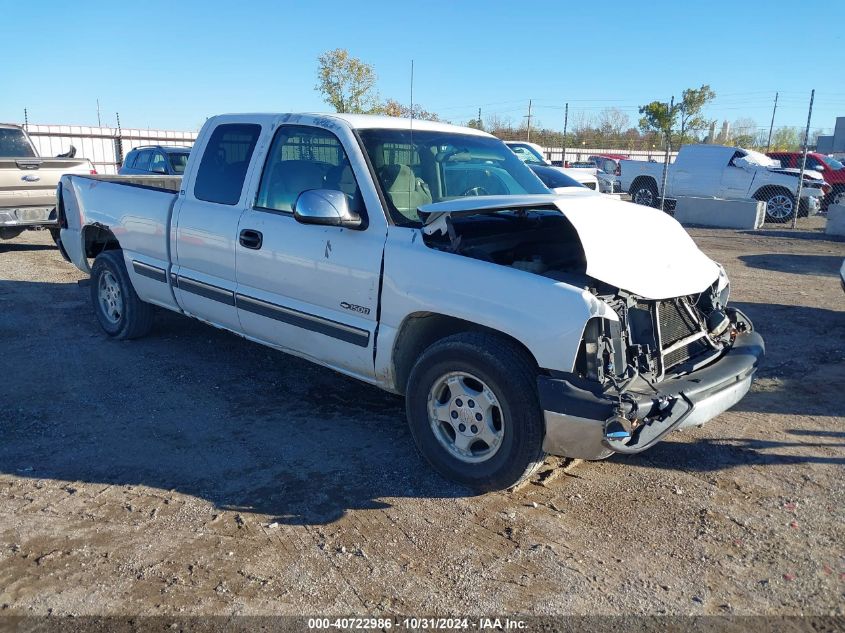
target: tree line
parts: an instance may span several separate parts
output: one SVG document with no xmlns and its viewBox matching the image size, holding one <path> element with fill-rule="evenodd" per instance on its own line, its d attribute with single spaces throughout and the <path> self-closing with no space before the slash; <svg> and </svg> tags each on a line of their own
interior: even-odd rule
<svg viewBox="0 0 845 633">
<path fill-rule="evenodd" d="M 663 151 L 668 144 L 675 151 L 684 143 L 718 142 L 765 150 L 769 143 L 768 130 L 750 119 L 739 119 L 726 129 L 714 130 L 716 122 L 703 116 L 703 110 L 717 97 L 715 92 L 707 83 L 699 87 L 684 90 L 677 102 L 653 101 L 638 108 L 639 118 L 634 124 L 626 113 L 617 108 L 605 108 L 594 118 L 583 111 L 574 112 L 568 124 L 566 136 L 560 129 L 545 128 L 534 116 L 531 127 L 523 116 L 517 125 L 510 119 L 496 114 L 457 123 L 484 130 L 506 140 L 529 140 L 546 147 L 597 148 L 628 150 Z M 315 88 L 336 112 L 375 114 L 440 121 L 438 114 L 427 110 L 419 104 L 405 104 L 393 98 L 382 99 L 377 90 L 377 76 L 373 66 L 349 54 L 348 50 L 339 48 L 325 52 L 318 57 L 318 80 Z M 803 139 L 800 128 L 780 127 L 773 131 L 770 144 L 771 150 L 797 150 Z"/>
</svg>

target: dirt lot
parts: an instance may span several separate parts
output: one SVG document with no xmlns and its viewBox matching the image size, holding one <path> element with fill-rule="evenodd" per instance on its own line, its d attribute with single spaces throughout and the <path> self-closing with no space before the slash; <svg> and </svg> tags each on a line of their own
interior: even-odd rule
<svg viewBox="0 0 845 633">
<path fill-rule="evenodd" d="M 0 613 L 113 614 L 313 614 L 330 613 L 479 614 L 502 613 L 844 614 L 845 595 L 845 299 L 837 274 L 845 244 L 825 240 L 814 218 L 802 232 L 692 230 L 702 249 L 726 265 L 733 282 L 733 297 L 767 339 L 768 355 L 752 394 L 701 430 L 680 433 L 641 456 L 578 464 L 564 472 L 551 459 L 544 479 L 510 492 L 473 497 L 435 476 L 415 454 L 399 398 L 180 316 L 160 313 L 152 336 L 133 342 L 109 341 L 96 325 L 79 271 L 62 260 L 45 233 L 30 233 L 0 245 L 0 533 Z"/>
</svg>

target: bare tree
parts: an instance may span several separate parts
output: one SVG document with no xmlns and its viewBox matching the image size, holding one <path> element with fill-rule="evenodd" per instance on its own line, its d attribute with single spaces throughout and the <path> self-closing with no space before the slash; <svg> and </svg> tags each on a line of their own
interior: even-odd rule
<svg viewBox="0 0 845 633">
<path fill-rule="evenodd" d="M 602 110 L 598 117 L 598 128 L 599 132 L 610 140 L 618 139 L 629 125 L 630 121 L 629 116 L 617 108 L 607 108 Z"/>
</svg>

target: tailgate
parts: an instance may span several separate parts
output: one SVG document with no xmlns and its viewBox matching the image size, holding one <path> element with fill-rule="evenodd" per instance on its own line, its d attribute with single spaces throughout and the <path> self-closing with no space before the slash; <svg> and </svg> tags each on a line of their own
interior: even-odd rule
<svg viewBox="0 0 845 633">
<path fill-rule="evenodd" d="M 0 208 L 8 208 L 38 206 L 51 206 L 55 204 L 55 190 L 61 176 L 66 173 L 89 174 L 91 169 L 88 159 L 34 158 L 0 158 Z"/>
</svg>

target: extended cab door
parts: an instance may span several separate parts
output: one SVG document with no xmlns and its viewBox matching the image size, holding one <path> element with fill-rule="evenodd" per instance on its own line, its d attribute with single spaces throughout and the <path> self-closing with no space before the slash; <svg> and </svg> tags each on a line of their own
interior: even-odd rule
<svg viewBox="0 0 845 633">
<path fill-rule="evenodd" d="M 369 379 L 374 373 L 373 347 L 377 322 L 380 272 L 387 227 L 364 160 L 351 131 L 335 125 L 332 131 L 318 126 L 283 124 L 276 130 L 260 175 L 256 169 L 254 203 L 241 215 L 237 248 L 237 307 L 245 335 L 360 377 Z M 345 192 L 351 208 L 365 219 L 361 229 L 300 224 L 291 213 L 299 194 L 309 189 L 330 189 Z M 345 143 L 337 136 L 346 134 Z"/>
<path fill-rule="evenodd" d="M 236 280 L 235 272 L 238 223 L 244 207 L 244 185 L 262 129 L 261 125 L 254 122 L 240 122 L 227 120 L 213 128 L 204 146 L 196 149 L 201 158 L 198 166 L 193 167 L 190 175 L 183 184 L 186 188 L 180 194 L 182 202 L 174 217 L 171 244 L 173 264 L 171 275 L 177 300 L 184 311 L 203 320 L 239 332 L 241 331 L 234 299 Z"/>
<path fill-rule="evenodd" d="M 742 150 L 736 150 L 731 156 L 729 161 L 722 174 L 721 191 L 719 195 L 724 198 L 731 199 L 742 199 L 750 197 L 750 189 L 753 181 L 756 174 L 756 170 L 736 164 L 736 160 L 747 154 Z"/>
</svg>

